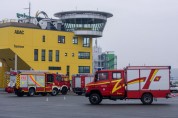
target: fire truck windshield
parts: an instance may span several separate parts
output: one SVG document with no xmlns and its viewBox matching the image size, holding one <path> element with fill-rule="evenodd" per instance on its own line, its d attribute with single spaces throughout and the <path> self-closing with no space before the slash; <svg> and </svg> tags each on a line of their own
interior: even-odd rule
<svg viewBox="0 0 178 118">
<path fill-rule="evenodd" d="M 62 78 L 61 75 L 57 75 L 56 78 L 56 80 L 60 82 L 61 80 L 62 82 Z"/>
</svg>

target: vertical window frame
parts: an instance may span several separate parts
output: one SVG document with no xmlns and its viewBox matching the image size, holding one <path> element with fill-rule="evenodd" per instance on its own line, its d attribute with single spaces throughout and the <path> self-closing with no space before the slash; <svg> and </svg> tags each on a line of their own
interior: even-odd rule
<svg viewBox="0 0 178 118">
<path fill-rule="evenodd" d="M 53 59 L 53 50 L 49 50 L 48 53 L 48 61 L 52 61 Z"/>
<path fill-rule="evenodd" d="M 41 52 L 41 61 L 45 61 L 45 60 L 46 56 L 45 58 L 46 54 L 46 50 L 44 49 L 42 49 Z"/>
<path fill-rule="evenodd" d="M 60 51 L 58 50 L 56 50 L 56 62 L 59 62 L 60 55 L 59 57 L 60 54 Z"/>
<path fill-rule="evenodd" d="M 34 49 L 34 61 L 38 61 L 38 49 Z"/>
<path fill-rule="evenodd" d="M 90 37 L 83 37 L 83 47 L 90 47 Z"/>
</svg>

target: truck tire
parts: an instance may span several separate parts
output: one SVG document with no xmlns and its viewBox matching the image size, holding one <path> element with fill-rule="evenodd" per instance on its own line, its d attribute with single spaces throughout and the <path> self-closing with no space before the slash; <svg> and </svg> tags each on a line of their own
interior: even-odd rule
<svg viewBox="0 0 178 118">
<path fill-rule="evenodd" d="M 58 89 L 56 88 L 55 87 L 52 91 L 51 95 L 54 96 L 56 96 L 58 93 Z"/>
<path fill-rule="evenodd" d="M 68 91 L 67 87 L 63 87 L 61 91 L 62 95 L 66 95 Z"/>
<path fill-rule="evenodd" d="M 78 92 L 75 94 L 79 95 L 82 95 L 82 92 Z"/>
<path fill-rule="evenodd" d="M 42 96 L 46 96 L 47 94 L 48 93 L 43 93 L 45 92 L 41 93 Z"/>
<path fill-rule="evenodd" d="M 142 95 L 141 100 L 144 105 L 148 105 L 152 104 L 153 100 L 153 96 L 149 93 L 146 93 Z"/>
<path fill-rule="evenodd" d="M 22 92 L 18 92 L 15 94 L 19 97 L 23 97 L 24 95 L 24 93 Z"/>
<path fill-rule="evenodd" d="M 89 100 L 91 104 L 96 105 L 100 104 L 102 100 L 101 96 L 100 95 L 96 93 L 92 93 L 89 97 Z"/>
<path fill-rule="evenodd" d="M 34 96 L 35 94 L 35 89 L 34 88 L 30 88 L 28 94 L 28 96 Z"/>
</svg>

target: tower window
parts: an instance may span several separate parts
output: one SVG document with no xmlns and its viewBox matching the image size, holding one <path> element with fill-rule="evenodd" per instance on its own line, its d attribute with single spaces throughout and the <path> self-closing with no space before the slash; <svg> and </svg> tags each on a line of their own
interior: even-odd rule
<svg viewBox="0 0 178 118">
<path fill-rule="evenodd" d="M 58 43 L 65 43 L 65 36 L 59 36 L 58 34 Z"/>
<path fill-rule="evenodd" d="M 78 44 L 78 37 L 73 37 L 73 44 Z"/>
<path fill-rule="evenodd" d="M 88 37 L 83 37 L 83 47 L 90 47 L 90 38 Z"/>
</svg>

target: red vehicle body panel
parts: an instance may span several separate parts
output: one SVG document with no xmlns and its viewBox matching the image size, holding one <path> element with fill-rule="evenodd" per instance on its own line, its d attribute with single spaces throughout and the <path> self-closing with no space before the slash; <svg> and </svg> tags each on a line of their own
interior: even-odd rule
<svg viewBox="0 0 178 118">
<path fill-rule="evenodd" d="M 85 88 L 86 84 L 87 84 L 93 81 L 93 77 L 94 79 L 93 75 L 87 74 L 76 74 L 78 75 L 73 75 L 72 78 L 72 88 L 73 92 L 79 95 L 82 95 L 80 94 L 85 93 Z"/>
<path fill-rule="evenodd" d="M 54 88 L 58 90 L 56 91 L 62 91 L 63 87 L 66 87 L 68 91 L 70 88 L 70 82 L 67 76 L 62 75 L 58 74 L 49 73 L 39 72 L 28 72 L 24 73 L 20 73 L 17 77 L 17 80 L 15 88 L 16 93 L 19 92 L 28 93 L 31 87 L 35 89 L 35 93 L 49 93 L 53 91 L 54 89 Z"/>
<path fill-rule="evenodd" d="M 107 98 L 115 97 L 127 99 L 140 99 L 144 93 L 151 93 L 154 98 L 166 98 L 170 92 L 170 84 L 169 86 L 170 80 L 170 67 L 168 66 L 133 66 L 129 67 L 125 67 L 127 68 L 123 70 L 105 70 L 97 71 L 94 81 L 86 85 L 86 96 L 87 96 L 93 91 L 99 91 L 102 96 L 102 97 Z"/>
</svg>

